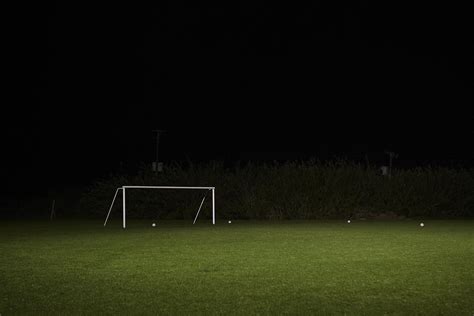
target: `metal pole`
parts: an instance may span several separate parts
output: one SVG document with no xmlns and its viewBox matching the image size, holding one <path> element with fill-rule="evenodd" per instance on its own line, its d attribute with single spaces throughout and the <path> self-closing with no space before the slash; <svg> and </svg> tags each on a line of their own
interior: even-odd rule
<svg viewBox="0 0 474 316">
<path fill-rule="evenodd" d="M 162 130 L 153 130 L 153 132 L 156 132 L 156 161 L 155 172 L 158 172 L 159 154 L 159 147 L 160 135 L 162 132 Z"/>
<path fill-rule="evenodd" d="M 393 154 L 391 151 L 389 154 L 390 158 L 389 163 L 389 179 L 391 179 L 391 174 L 392 164 Z"/>
<path fill-rule="evenodd" d="M 123 203 L 123 228 L 126 228 L 126 207 L 125 192 L 125 190 L 126 192 L 125 187 L 122 187 Z"/>
<path fill-rule="evenodd" d="M 203 189 L 210 190 L 214 188 L 215 187 L 202 187 L 184 186 L 122 186 L 122 188 L 133 189 L 155 188 L 160 189 Z"/>
<path fill-rule="evenodd" d="M 158 171 L 159 155 L 159 144 L 160 134 L 161 133 L 157 132 L 157 136 L 156 151 L 156 171 Z"/>
<path fill-rule="evenodd" d="M 203 198 L 200 205 L 194 220 L 193 222 L 193 226 L 194 225 L 199 215 L 201 209 L 206 197 L 207 193 L 207 191 Z"/>
<path fill-rule="evenodd" d="M 112 202 L 107 215 L 106 219 L 104 223 L 104 227 L 106 226 L 107 222 L 113 206 L 117 195 L 119 190 L 122 190 L 122 188 L 117 188 Z"/>
<path fill-rule="evenodd" d="M 51 211 L 50 218 L 51 221 L 53 218 L 54 215 L 55 217 L 55 199 L 53 199 Z"/>
<path fill-rule="evenodd" d="M 214 226 L 215 223 L 215 188 L 212 188 L 212 222 Z"/>
</svg>

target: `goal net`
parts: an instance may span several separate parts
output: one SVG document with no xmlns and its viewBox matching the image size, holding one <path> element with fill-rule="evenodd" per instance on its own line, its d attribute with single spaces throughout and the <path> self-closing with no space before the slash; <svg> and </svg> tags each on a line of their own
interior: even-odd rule
<svg viewBox="0 0 474 316">
<path fill-rule="evenodd" d="M 215 187 L 202 187 L 180 186 L 123 186 L 116 189 L 114 197 L 111 204 L 106 218 L 104 224 L 105 227 L 106 225 L 113 207 L 117 196 L 120 190 L 122 193 L 122 218 L 123 228 L 126 228 L 126 194 L 127 190 L 136 189 L 161 189 L 168 190 L 172 189 L 177 190 L 205 190 L 207 192 L 211 191 L 212 207 L 212 224 L 215 224 Z M 194 219 L 193 224 L 195 224 L 207 194 L 206 193 L 203 198 Z"/>
</svg>

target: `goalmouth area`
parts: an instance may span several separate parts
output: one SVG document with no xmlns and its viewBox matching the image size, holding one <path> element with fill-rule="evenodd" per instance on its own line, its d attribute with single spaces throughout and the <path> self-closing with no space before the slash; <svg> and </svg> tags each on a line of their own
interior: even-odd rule
<svg viewBox="0 0 474 316">
<path fill-rule="evenodd" d="M 126 228 L 126 190 L 131 189 L 151 189 L 174 190 L 204 190 L 211 191 L 212 197 L 212 224 L 215 224 L 215 187 L 205 186 L 143 186 L 122 186 L 116 189 L 115 193 L 104 223 L 105 227 L 109 218 L 119 191 L 122 190 L 122 224 L 123 228 Z M 193 224 L 195 223 L 199 215 L 200 211 L 205 199 L 207 194 L 203 198 L 200 205 L 195 217 Z"/>
</svg>

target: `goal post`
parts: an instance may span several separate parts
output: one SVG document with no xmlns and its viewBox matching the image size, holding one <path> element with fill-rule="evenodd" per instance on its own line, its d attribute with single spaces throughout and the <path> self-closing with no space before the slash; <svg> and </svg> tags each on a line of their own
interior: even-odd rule
<svg viewBox="0 0 474 316">
<path fill-rule="evenodd" d="M 126 228 L 126 191 L 130 189 L 173 189 L 196 190 L 204 190 L 211 191 L 212 195 L 211 200 L 212 198 L 212 224 L 215 224 L 215 187 L 210 187 L 188 186 L 123 186 L 117 188 L 106 218 L 104 224 L 105 227 L 106 225 L 113 207 L 117 196 L 120 190 L 122 191 L 122 224 L 123 228 Z M 193 225 L 196 221 L 198 216 L 205 199 L 207 195 L 205 195 L 200 205 L 194 220 Z"/>
</svg>

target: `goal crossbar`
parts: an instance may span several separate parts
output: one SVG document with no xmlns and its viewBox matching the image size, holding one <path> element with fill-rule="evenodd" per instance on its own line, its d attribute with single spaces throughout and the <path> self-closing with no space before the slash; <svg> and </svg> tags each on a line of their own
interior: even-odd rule
<svg viewBox="0 0 474 316">
<path fill-rule="evenodd" d="M 188 186 L 123 186 L 117 188 L 106 218 L 104 224 L 105 227 L 108 220 L 112 209 L 119 191 L 122 190 L 122 220 L 123 228 L 126 228 L 126 190 L 129 189 L 174 189 L 197 190 L 207 190 L 212 192 L 212 224 L 215 224 L 215 187 Z M 205 198 L 205 195 L 194 220 L 193 224 L 195 223 Z"/>
</svg>

